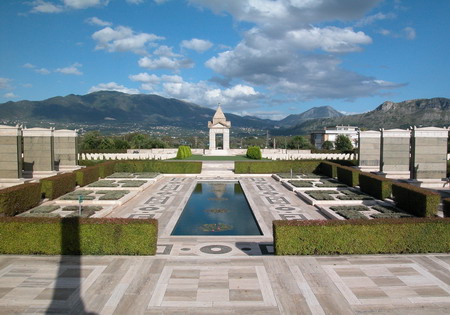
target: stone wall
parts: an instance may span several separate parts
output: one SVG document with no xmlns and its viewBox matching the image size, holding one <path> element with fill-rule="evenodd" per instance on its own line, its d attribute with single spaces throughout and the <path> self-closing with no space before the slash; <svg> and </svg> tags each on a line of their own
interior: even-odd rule
<svg viewBox="0 0 450 315">
<path fill-rule="evenodd" d="M 358 146 L 359 168 L 364 171 L 378 171 L 380 168 L 380 155 L 381 137 L 381 133 L 378 131 L 360 131 L 358 134 L 358 140 L 359 146 Z"/>
<path fill-rule="evenodd" d="M 23 168 L 25 172 L 50 172 L 54 170 L 54 146 L 53 129 L 37 128 L 25 129 L 23 131 L 23 139 L 24 143 L 23 150 Z"/>
<path fill-rule="evenodd" d="M 381 129 L 381 144 L 380 167 L 380 171 L 384 173 L 404 173 L 409 175 L 410 161 L 410 130 L 394 129 L 387 130 Z"/>
<path fill-rule="evenodd" d="M 78 165 L 78 135 L 76 130 L 55 130 L 53 134 L 54 138 L 54 149 L 55 169 L 59 170 L 60 168 L 69 167 L 74 167 Z"/>
<path fill-rule="evenodd" d="M 22 177 L 22 132 L 20 126 L 4 126 L 0 125 L 0 178 L 12 178 L 16 179 Z"/>
</svg>

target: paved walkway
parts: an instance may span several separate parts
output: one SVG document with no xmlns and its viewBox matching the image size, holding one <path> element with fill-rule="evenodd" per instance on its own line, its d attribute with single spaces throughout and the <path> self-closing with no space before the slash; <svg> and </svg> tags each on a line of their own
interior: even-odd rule
<svg viewBox="0 0 450 315">
<path fill-rule="evenodd" d="M 206 168 L 202 174 L 195 176 L 164 177 L 113 212 L 114 217 L 157 218 L 159 223 L 158 251 L 156 257 L 142 256 L 0 256 L 0 314 L 25 313 L 160 314 L 395 314 L 450 314 L 450 254 L 408 255 L 275 257 L 273 253 L 271 222 L 276 219 L 323 219 L 315 207 L 307 205 L 293 193 L 268 176 L 249 177 L 226 174 L 218 175 L 230 179 L 239 179 L 264 235 L 248 237 L 238 236 L 207 237 L 171 236 L 171 232 L 198 179 L 208 180 L 215 179 L 217 173 Z"/>
<path fill-rule="evenodd" d="M 279 257 L 271 256 L 249 257 L 225 257 L 214 255 L 209 257 L 168 257 L 86 256 L 80 257 L 0 256 L 0 310 L 1 314 L 23 313 L 162 314 L 450 314 L 450 255 L 410 255 L 302 257 Z"/>
</svg>

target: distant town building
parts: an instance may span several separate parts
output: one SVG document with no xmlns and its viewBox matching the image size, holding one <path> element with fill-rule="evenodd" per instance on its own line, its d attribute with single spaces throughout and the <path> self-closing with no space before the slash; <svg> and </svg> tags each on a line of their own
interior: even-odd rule
<svg viewBox="0 0 450 315">
<path fill-rule="evenodd" d="M 324 142 L 326 141 L 330 141 L 334 147 L 337 136 L 342 134 L 349 137 L 354 147 L 358 147 L 358 127 L 352 126 L 346 126 L 340 125 L 342 126 L 337 126 L 325 127 L 321 130 L 316 130 L 311 133 L 311 142 L 317 149 L 321 149 Z"/>
</svg>

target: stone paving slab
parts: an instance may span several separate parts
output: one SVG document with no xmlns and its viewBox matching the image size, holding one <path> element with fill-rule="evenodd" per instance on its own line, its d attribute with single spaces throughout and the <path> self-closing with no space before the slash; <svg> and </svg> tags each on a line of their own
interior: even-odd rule
<svg viewBox="0 0 450 315">
<path fill-rule="evenodd" d="M 210 257 L 142 256 L 0 256 L 0 310 L 1 314 L 20 313 L 42 313 L 141 314 L 245 314 L 250 313 L 271 314 L 448 314 L 450 310 L 450 254 L 410 255 L 330 256 L 307 256 L 303 257 L 287 256 L 267 256 L 227 257 L 211 253 Z"/>
</svg>

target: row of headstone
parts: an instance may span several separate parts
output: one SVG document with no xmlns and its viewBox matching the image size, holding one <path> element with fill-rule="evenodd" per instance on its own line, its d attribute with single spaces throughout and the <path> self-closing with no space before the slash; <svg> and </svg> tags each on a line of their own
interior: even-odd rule
<svg viewBox="0 0 450 315">
<path fill-rule="evenodd" d="M 375 172 L 387 177 L 394 178 L 403 178 L 414 180 L 441 180 L 446 177 L 447 165 L 447 141 L 449 134 L 449 129 L 432 127 L 418 128 L 414 127 L 407 130 L 395 129 L 376 131 L 360 131 L 358 136 L 359 144 L 359 168 L 364 171 Z"/>
<path fill-rule="evenodd" d="M 76 130 L 56 130 L 53 128 L 22 128 L 19 126 L 8 126 L 0 125 L 0 178 L 13 178 L 32 177 L 35 175 L 46 175 L 62 170 L 68 170 L 77 168 L 78 160 L 78 134 Z"/>
</svg>

